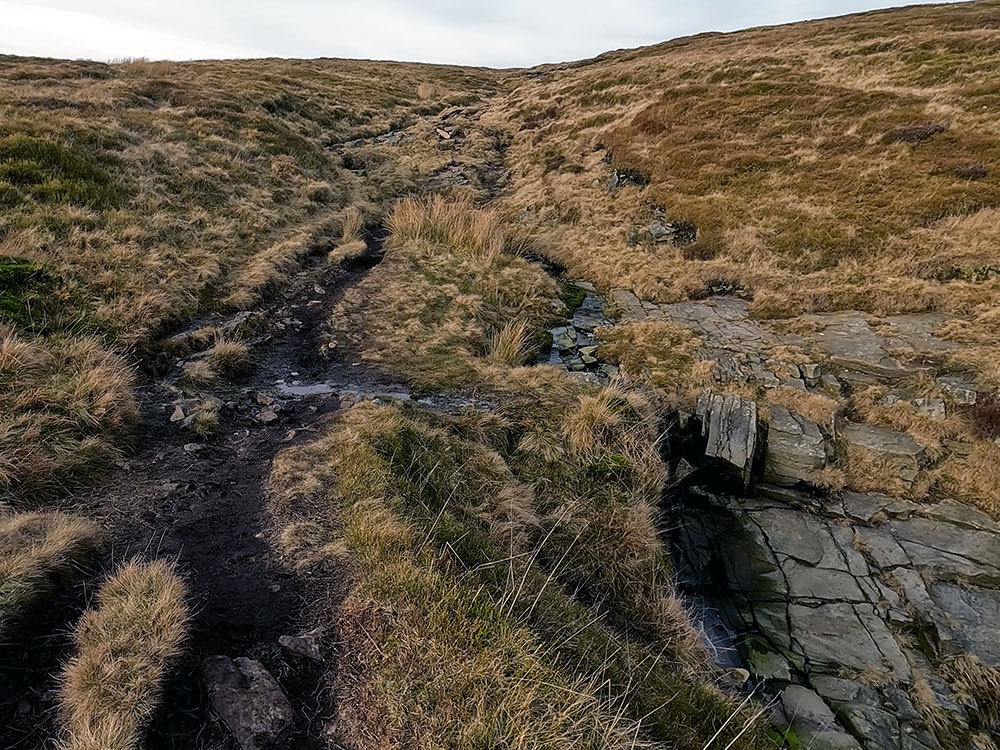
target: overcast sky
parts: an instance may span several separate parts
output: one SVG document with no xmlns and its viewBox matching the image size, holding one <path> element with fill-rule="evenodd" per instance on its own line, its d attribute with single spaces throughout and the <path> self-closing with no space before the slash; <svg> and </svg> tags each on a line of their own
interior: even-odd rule
<svg viewBox="0 0 1000 750">
<path fill-rule="evenodd" d="M 162 59 L 281 56 L 286 57 L 341 57 L 387 59 L 496 66 L 522 66 L 584 58 L 612 49 L 638 46 L 703 31 L 725 31 L 912 3 L 870 0 L 589 0 L 362 0 L 35 0 L 0 0 L 0 53 L 106 60 L 123 57 Z"/>
</svg>

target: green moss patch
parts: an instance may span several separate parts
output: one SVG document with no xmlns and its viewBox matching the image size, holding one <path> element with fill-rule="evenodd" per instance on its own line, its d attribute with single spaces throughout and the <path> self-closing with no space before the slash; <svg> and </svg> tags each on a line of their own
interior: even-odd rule
<svg viewBox="0 0 1000 750">
<path fill-rule="evenodd" d="M 47 274 L 38 265 L 27 260 L 0 255 L 0 321 L 30 328 L 37 320 L 45 305 L 44 296 L 51 283 Z"/>
<path fill-rule="evenodd" d="M 100 209 L 110 207 L 117 203 L 119 195 L 115 181 L 98 159 L 82 149 L 63 145 L 50 139 L 15 133 L 0 139 L 0 205 L 10 207 L 29 201 L 41 203 L 66 203 Z"/>
</svg>

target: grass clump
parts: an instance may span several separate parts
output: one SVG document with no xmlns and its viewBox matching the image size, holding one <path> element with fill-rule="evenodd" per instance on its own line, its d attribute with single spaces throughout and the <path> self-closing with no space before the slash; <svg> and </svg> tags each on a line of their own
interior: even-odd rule
<svg viewBox="0 0 1000 750">
<path fill-rule="evenodd" d="M 386 244 L 386 257 L 358 286 L 348 290 L 333 316 L 332 327 L 338 338 L 364 348 L 363 357 L 405 377 L 418 387 L 428 389 L 472 383 L 494 351 L 493 361 L 513 362 L 526 355 L 529 340 L 541 339 L 545 325 L 554 315 L 552 302 L 557 296 L 557 284 L 538 268 L 510 252 L 501 217 L 491 210 L 474 208 L 470 203 L 436 197 L 427 201 L 408 199 L 397 202 L 386 223 L 392 232 Z"/>
<path fill-rule="evenodd" d="M 495 363 L 516 366 L 524 364 L 538 350 L 537 335 L 525 320 L 515 320 L 507 323 L 498 331 L 491 336 L 488 347 L 487 361 Z"/>
<path fill-rule="evenodd" d="M 60 513 L 30 513 L 0 513 L 0 642 L 6 642 L 29 621 L 32 609 L 42 602 L 53 590 L 74 577 L 81 567 L 92 560 L 102 543 L 102 533 L 95 524 L 85 519 Z"/>
<path fill-rule="evenodd" d="M 216 341 L 208 353 L 207 359 L 214 371 L 229 379 L 236 380 L 246 376 L 250 370 L 251 364 L 249 347 L 242 340 L 220 337 Z"/>
<path fill-rule="evenodd" d="M 120 445 L 129 434 L 137 418 L 137 406 L 133 393 L 134 373 L 120 356 L 106 349 L 96 338 L 58 336 L 27 339 L 0 324 L 0 498 L 18 504 L 34 504 L 45 497 L 85 482 L 90 475 L 118 455 Z"/>
<path fill-rule="evenodd" d="M 1000 730 L 1000 670 L 983 663 L 978 657 L 970 654 L 960 654 L 947 658 L 942 665 L 942 669 L 957 694 L 976 707 L 978 717 L 982 728 L 994 732 Z"/>
<path fill-rule="evenodd" d="M 991 441 L 979 441 L 974 444 L 968 455 L 956 455 L 948 456 L 931 471 L 931 477 L 938 487 L 957 498 L 981 509 L 996 518 L 1000 518 L 1000 446 Z"/>
<path fill-rule="evenodd" d="M 600 357 L 617 363 L 626 377 L 673 393 L 684 392 L 696 389 L 706 374 L 704 366 L 697 363 L 694 355 L 700 342 L 690 329 L 682 325 L 666 321 L 646 321 L 597 330 L 600 343 L 598 353 Z"/>
<path fill-rule="evenodd" d="M 166 675 L 180 654 L 189 619 L 184 586 L 171 565 L 163 561 L 147 563 L 132 561 L 120 568 L 101 588 L 97 597 L 97 608 L 85 613 L 75 628 L 74 637 L 77 653 L 65 666 L 60 694 L 60 706 L 65 728 L 65 738 L 61 745 L 66 750 L 131 750 L 140 746 L 143 728 L 156 710 Z"/>
</svg>

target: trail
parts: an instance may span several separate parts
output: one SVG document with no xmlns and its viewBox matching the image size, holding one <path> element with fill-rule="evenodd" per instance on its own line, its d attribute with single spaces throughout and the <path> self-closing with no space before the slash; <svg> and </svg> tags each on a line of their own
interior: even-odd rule
<svg viewBox="0 0 1000 750">
<path fill-rule="evenodd" d="M 265 489 L 275 454 L 312 435 L 346 402 L 367 398 L 414 400 L 436 408 L 463 406 L 488 409 L 491 405 L 451 394 L 415 399 L 405 384 L 369 366 L 348 349 L 323 347 L 321 333 L 344 292 L 361 282 L 382 257 L 381 227 L 366 229 L 367 252 L 359 259 L 337 267 L 327 263 L 321 246 L 277 297 L 248 313 L 202 315 L 185 330 L 209 326 L 230 328 L 252 348 L 252 369 L 244 381 L 193 387 L 181 384 L 182 367 L 193 355 L 176 356 L 160 371 L 148 373 L 140 390 L 141 418 L 133 451 L 90 490 L 64 500 L 65 509 L 94 518 L 108 531 L 111 543 L 87 587 L 54 599 L 46 628 L 0 670 L 12 680 L 11 700 L 0 699 L 0 746 L 13 749 L 47 747 L 60 732 L 55 710 L 60 664 L 72 653 L 71 627 L 107 572 L 131 557 L 175 559 L 186 583 L 193 620 L 183 662 L 170 678 L 162 703 L 143 745 L 150 750 L 236 749 L 235 739 L 212 712 L 200 673 L 204 658 L 215 655 L 256 658 L 277 678 L 301 717 L 294 748 L 305 750 L 327 746 L 320 735 L 325 715 L 333 709 L 322 676 L 335 667 L 334 633 L 327 636 L 325 664 L 308 663 L 281 650 L 278 637 L 300 633 L 316 621 L 330 621 L 350 582 L 343 568 L 301 575 L 282 563 L 270 545 Z M 456 108 L 406 130 L 334 147 L 349 162 L 351 149 L 373 144 L 404 148 L 417 136 L 446 128 L 455 134 L 437 147 L 452 155 L 449 165 L 430 174 L 419 187 L 419 194 L 430 194 L 459 185 L 472 185 L 482 196 L 482 205 L 494 199 L 509 177 L 504 168 L 505 139 L 487 133 L 485 153 L 470 158 L 464 131 L 478 127 L 478 108 Z M 178 407 L 188 416 L 196 403 L 207 398 L 221 403 L 218 433 L 204 440 L 172 417 Z M 317 613 L 316 601 L 328 609 Z"/>
<path fill-rule="evenodd" d="M 105 570 L 133 556 L 176 559 L 189 591 L 189 603 L 195 616 L 184 663 L 168 685 L 163 708 L 149 732 L 148 748 L 214 748 L 230 746 L 228 733 L 211 715 L 198 674 L 201 659 L 214 654 L 258 658 L 277 676 L 304 717 L 300 748 L 320 747 L 309 732 L 320 669 L 304 670 L 301 661 L 289 661 L 277 645 L 278 637 L 304 628 L 318 584 L 334 602 L 347 583 L 340 571 L 328 571 L 322 581 L 301 579 L 278 560 L 266 541 L 265 483 L 275 454 L 311 432 L 341 404 L 336 390 L 305 397 L 282 388 L 291 378 L 325 379 L 363 393 L 405 393 L 403 386 L 338 353 L 322 357 L 316 338 L 344 291 L 360 281 L 381 258 L 381 241 L 372 237 L 366 255 L 348 266 L 332 266 L 317 257 L 299 272 L 283 294 L 252 314 L 259 323 L 249 335 L 254 368 L 246 381 L 199 389 L 198 396 L 218 398 L 223 404 L 218 435 L 203 441 L 181 423 L 171 421 L 181 360 L 173 362 L 169 371 L 141 390 L 141 421 L 135 450 L 88 493 L 67 500 L 67 507 L 96 519 L 111 535 L 110 550 L 100 566 Z M 53 616 L 63 616 L 60 632 L 42 634 L 24 650 L 26 684 L 19 685 L 17 704 L 3 707 L 0 747 L 40 748 L 57 733 L 53 708 L 59 663 L 69 652 L 68 628 L 85 601 L 79 596 L 56 604 Z M 192 327 L 225 324 L 225 317 L 214 315 L 199 319 Z"/>
</svg>

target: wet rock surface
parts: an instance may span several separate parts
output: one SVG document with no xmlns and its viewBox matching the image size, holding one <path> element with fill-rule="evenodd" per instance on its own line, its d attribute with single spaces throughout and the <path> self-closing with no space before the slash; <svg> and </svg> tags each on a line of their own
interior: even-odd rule
<svg viewBox="0 0 1000 750">
<path fill-rule="evenodd" d="M 265 750 L 278 747 L 287 747 L 295 731 L 296 714 L 280 685 L 259 661 L 241 657 L 233 659 L 223 656 L 214 656 L 205 661 L 203 672 L 208 694 L 213 708 L 236 738 L 241 750 Z"/>
<path fill-rule="evenodd" d="M 569 325 L 557 327 L 550 330 L 553 341 L 552 347 L 548 360 L 548 364 L 565 367 L 569 372 L 596 383 L 605 384 L 618 375 L 618 367 L 612 364 L 600 361 L 597 356 L 597 340 L 595 334 L 596 329 L 611 325 L 612 321 L 606 312 L 604 302 L 591 284 L 583 281 L 571 281 L 569 285 L 583 295 L 580 303 L 573 311 Z"/>
<path fill-rule="evenodd" d="M 992 667 L 1000 666 L 998 643 L 1000 526 L 984 514 L 948 501 L 924 506 L 880 495 L 846 493 L 842 499 L 820 498 L 796 491 L 762 484 L 750 498 L 697 492 L 678 513 L 685 562 L 682 585 L 709 596 L 736 634 L 735 640 L 755 678 L 777 687 L 785 683 L 807 687 L 820 696 L 840 721 L 837 731 L 849 730 L 866 747 L 941 747 L 916 711 L 900 711 L 915 683 L 938 685 L 941 707 L 954 706 L 955 722 L 966 723 L 976 716 L 976 705 L 962 705 L 935 666 L 952 655 L 970 652 Z"/>
<path fill-rule="evenodd" d="M 681 413 L 668 419 L 667 457 L 674 471 L 666 501 L 682 588 L 722 668 L 743 664 L 770 700 L 772 721 L 791 730 L 804 748 L 924 749 L 989 746 L 998 739 L 989 704 L 949 682 L 949 660 L 969 654 L 991 668 L 1000 668 L 1000 524 L 984 512 L 945 497 L 919 502 L 873 493 L 822 490 L 822 472 L 858 454 L 904 489 L 921 486 L 949 444 L 932 454 L 911 435 L 861 421 L 842 406 L 853 391 L 875 385 L 886 389 L 885 406 L 904 400 L 915 413 L 937 420 L 975 405 L 982 397 L 970 375 L 940 370 L 955 345 L 934 335 L 948 317 L 933 312 L 876 319 L 856 311 L 801 316 L 793 321 L 758 322 L 749 316 L 747 300 L 731 295 L 673 304 L 652 304 L 623 289 L 610 294 L 612 308 L 622 322 L 668 320 L 688 326 L 702 341 L 697 357 L 714 363 L 715 392 L 703 392 L 693 418 Z M 766 403 L 766 414 L 758 415 L 747 398 L 725 393 L 733 385 L 767 395 L 779 386 L 837 401 L 833 417 L 820 423 L 777 403 Z M 917 375 L 937 384 L 941 395 L 929 397 L 904 385 Z M 757 447 L 750 449 L 748 435 L 756 435 Z"/>
<path fill-rule="evenodd" d="M 953 690 L 941 665 L 959 654 L 971 654 L 990 667 L 1000 668 L 998 629 L 1000 613 L 1000 525 L 987 514 L 948 499 L 923 504 L 873 493 L 819 494 L 793 482 L 798 471 L 812 471 L 827 458 L 825 440 L 817 426 L 778 409 L 765 435 L 764 478 L 782 483 L 760 483 L 742 492 L 716 492 L 715 450 L 707 452 L 709 442 L 694 443 L 694 486 L 669 497 L 682 589 L 691 592 L 725 624 L 728 638 L 754 677 L 778 701 L 774 720 L 787 723 L 809 747 L 933 748 L 954 747 L 954 737 L 936 737 L 925 713 L 914 707 L 918 685 L 960 734 L 989 727 L 988 708 Z M 709 413 L 696 413 L 692 429 L 701 437 Z M 910 458 L 913 446 L 882 440 Z"/>
<path fill-rule="evenodd" d="M 758 322 L 748 314 L 748 301 L 735 295 L 671 304 L 654 304 L 626 290 L 613 290 L 605 308 L 590 285 L 580 285 L 587 295 L 571 326 L 553 330 L 552 362 L 600 381 L 599 362 L 587 359 L 597 326 L 664 319 L 688 326 L 702 341 L 696 357 L 713 362 L 715 386 L 700 395 L 694 413 L 668 416 L 664 443 L 673 474 L 665 498 L 682 590 L 724 674 L 747 668 L 751 682 L 770 696 L 772 721 L 791 730 L 803 748 L 938 750 L 956 747 L 986 747 L 984 736 L 999 742 L 988 705 L 979 705 L 974 694 L 952 687 L 946 665 L 958 655 L 969 655 L 1000 669 L 1000 524 L 983 512 L 945 497 L 922 503 L 875 493 L 822 490 L 822 473 L 857 453 L 903 488 L 918 487 L 949 447 L 932 456 L 913 436 L 860 421 L 842 405 L 853 391 L 875 385 L 889 389 L 882 404 L 904 401 L 927 418 L 941 420 L 981 399 L 971 376 L 939 370 L 954 345 L 934 334 L 947 317 L 933 312 L 876 319 L 856 311 L 802 316 L 794 321 Z M 724 390 L 733 384 L 767 394 L 779 386 L 833 399 L 837 408 L 820 423 L 775 402 L 759 413 L 755 400 Z M 900 385 L 917 375 L 933 378 L 942 396 L 929 397 Z"/>
</svg>

